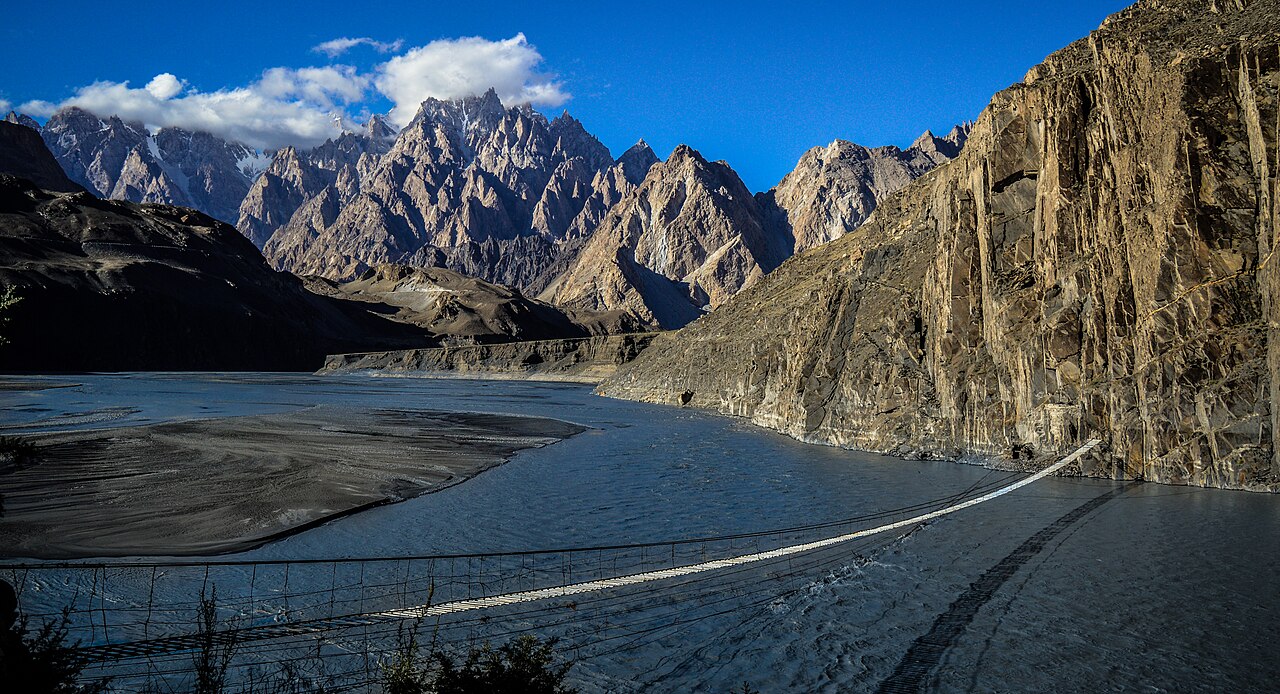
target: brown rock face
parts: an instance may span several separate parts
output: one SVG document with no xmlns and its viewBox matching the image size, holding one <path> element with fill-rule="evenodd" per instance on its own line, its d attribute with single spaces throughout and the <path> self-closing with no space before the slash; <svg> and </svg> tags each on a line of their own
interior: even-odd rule
<svg viewBox="0 0 1280 694">
<path fill-rule="evenodd" d="M 792 259 L 712 314 L 656 343 L 600 389 L 604 394 L 673 403 L 689 392 L 691 404 L 741 416 L 806 440 L 907 454 L 1048 458 L 1094 435 L 1106 440 L 1082 465 L 1086 474 L 1236 488 L 1280 489 L 1280 458 L 1273 440 L 1280 417 L 1280 272 L 1277 248 L 1277 131 L 1280 127 L 1280 9 L 1274 1 L 1244 3 L 1151 0 L 1109 18 L 1097 32 L 1048 58 L 1021 83 L 997 95 L 977 121 L 960 156 L 886 201 L 860 229 Z"/>
<path fill-rule="evenodd" d="M 555 304 L 589 310 L 624 310 L 653 327 L 679 328 L 777 267 L 790 253 L 790 244 L 784 233 L 767 222 L 755 200 L 732 169 L 722 162 L 707 162 L 697 151 L 681 144 L 665 162 L 652 167 L 639 187 L 614 206 L 579 254 L 573 266 L 541 296 Z"/>
</svg>

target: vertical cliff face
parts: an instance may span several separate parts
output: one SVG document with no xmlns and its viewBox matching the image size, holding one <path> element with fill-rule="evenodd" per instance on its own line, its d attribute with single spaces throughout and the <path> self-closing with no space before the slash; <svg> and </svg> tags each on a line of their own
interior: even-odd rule
<svg viewBox="0 0 1280 694">
<path fill-rule="evenodd" d="M 1115 15 L 1093 34 L 1050 57 L 1017 85 L 997 95 L 976 123 L 960 156 L 887 200 L 859 230 L 788 261 L 779 270 L 680 332 L 664 337 L 601 389 L 604 394 L 716 408 L 808 440 L 914 455 L 981 455 L 1020 459 L 1050 457 L 1093 435 L 1106 441 L 1082 466 L 1087 474 L 1239 488 L 1280 488 L 1280 455 L 1273 444 L 1280 382 L 1280 272 L 1277 268 L 1277 92 L 1280 88 L 1280 6 L 1275 2 L 1150 1 Z"/>
</svg>

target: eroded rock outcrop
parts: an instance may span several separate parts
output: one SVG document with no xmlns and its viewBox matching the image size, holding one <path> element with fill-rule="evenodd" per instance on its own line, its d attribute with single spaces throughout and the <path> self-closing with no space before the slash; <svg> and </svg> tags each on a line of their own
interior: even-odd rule
<svg viewBox="0 0 1280 694">
<path fill-rule="evenodd" d="M 814 147 L 804 154 L 795 168 L 772 190 L 763 196 L 763 204 L 776 207 L 782 224 L 789 229 L 793 239 L 793 252 L 798 253 L 833 240 L 861 225 L 881 201 L 937 166 L 955 157 L 963 147 L 971 125 L 957 125 L 947 136 L 940 139 L 927 130 L 906 151 L 893 146 L 869 148 L 839 139 L 824 147 Z"/>
<path fill-rule="evenodd" d="M 756 201 L 733 170 L 723 162 L 709 162 L 687 145 L 680 145 L 665 162 L 653 166 L 638 187 L 613 207 L 580 253 L 572 267 L 541 296 L 554 304 L 589 310 L 624 310 L 653 327 L 680 328 L 777 267 L 790 253 L 790 241 L 781 230 L 767 221 Z"/>
<path fill-rule="evenodd" d="M 353 195 L 341 195 L 333 219 L 296 215 L 264 244 L 264 253 L 278 268 L 337 279 L 354 277 L 373 265 L 388 263 L 440 266 L 527 291 L 544 287 L 573 228 L 590 201 L 596 196 L 595 181 L 615 164 L 607 149 L 567 113 L 551 121 L 527 106 L 505 108 L 492 89 L 484 95 L 451 101 L 428 99 L 385 155 L 370 163 Z"/>
<path fill-rule="evenodd" d="M 975 124 L 961 154 L 882 204 L 860 229 L 794 258 L 714 312 L 675 334 L 665 335 L 600 390 L 608 395 L 699 406 L 739 415 L 805 440 L 914 455 L 1050 458 L 1095 435 L 1106 441 L 1083 464 L 1084 473 L 1211 486 L 1277 489 L 1280 460 L 1273 438 L 1280 421 L 1280 269 L 1277 248 L 1277 92 L 1280 88 L 1280 9 L 1274 1 L 1147 0 L 1110 18 L 1096 32 L 1049 57 L 1020 83 L 997 95 Z"/>
<path fill-rule="evenodd" d="M 390 306 L 395 312 L 387 316 L 399 322 L 418 326 L 437 336 L 442 344 L 458 345 L 586 337 L 596 335 L 635 332 L 639 327 L 629 315 L 620 312 L 604 313 L 568 311 L 524 296 L 517 290 L 470 277 L 442 268 L 417 268 L 383 264 L 371 269 L 352 281 L 341 283 L 321 278 L 307 278 L 309 288 L 314 292 L 336 298 L 372 304 L 379 310 Z"/>
</svg>

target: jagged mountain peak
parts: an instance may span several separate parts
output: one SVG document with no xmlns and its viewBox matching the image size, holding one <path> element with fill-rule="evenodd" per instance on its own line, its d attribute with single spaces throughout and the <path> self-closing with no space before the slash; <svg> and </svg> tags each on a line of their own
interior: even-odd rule
<svg viewBox="0 0 1280 694">
<path fill-rule="evenodd" d="M 658 161 L 656 155 L 652 149 L 644 139 L 639 139 L 637 143 L 628 148 L 618 159 L 619 162 L 628 159 L 647 159 L 652 157 L 654 161 Z"/>
<path fill-rule="evenodd" d="M 6 117 L 4 121 L 24 126 L 39 131 L 41 126 L 36 120 L 28 115 L 16 112 L 11 110 Z"/>
<path fill-rule="evenodd" d="M 842 139 L 835 139 L 825 147 L 814 147 L 802 155 L 802 161 L 807 157 L 820 159 L 825 162 L 836 159 L 849 158 L 866 159 L 872 155 L 873 150 L 853 142 Z M 890 146 L 895 153 L 899 148 Z M 882 150 L 889 151 L 889 147 Z"/>
<path fill-rule="evenodd" d="M 50 118 L 49 121 L 54 122 L 68 122 L 79 121 L 101 123 L 101 119 L 87 110 L 77 106 L 68 106 L 57 110 Z"/>
<path fill-rule="evenodd" d="M 677 145 L 665 161 L 668 166 L 682 165 L 687 162 L 691 162 L 698 165 L 705 166 L 709 163 L 699 151 L 687 144 L 682 143 Z"/>
<path fill-rule="evenodd" d="M 579 157 L 593 170 L 605 168 L 614 163 L 611 153 L 595 136 L 588 132 L 580 121 L 566 111 L 549 123 L 548 130 L 555 143 L 555 155 L 565 158 Z"/>
<path fill-rule="evenodd" d="M 958 145 L 963 145 L 972 129 L 974 125 L 974 121 L 966 121 L 955 125 L 943 139 Z"/>
<path fill-rule="evenodd" d="M 684 180 L 686 184 L 701 186 L 721 197 L 732 199 L 736 197 L 751 197 L 750 193 L 734 169 L 724 160 L 709 161 L 697 150 L 685 143 L 676 147 L 666 161 L 653 166 L 641 186 L 646 186 L 652 180 L 669 181 L 678 178 Z"/>
<path fill-rule="evenodd" d="M 574 117 L 566 110 L 548 123 L 548 128 L 554 137 L 571 137 L 576 138 L 583 137 L 593 139 L 594 141 L 595 137 L 589 133 L 580 121 Z"/>
<path fill-rule="evenodd" d="M 695 148 L 681 143 L 663 163 L 654 164 L 638 187 L 613 206 L 572 267 L 542 296 L 559 304 L 587 310 L 625 310 L 652 327 L 679 328 L 775 268 L 787 256 L 786 239 L 767 224 L 757 203 L 732 168 L 722 162 L 708 162 Z"/>
<path fill-rule="evenodd" d="M 793 249 L 796 253 L 831 241 L 858 227 L 870 216 L 879 202 L 936 166 L 956 156 L 964 142 L 964 129 L 959 126 L 954 139 L 938 138 L 928 129 L 905 151 L 893 145 L 871 148 L 838 138 L 825 147 L 815 147 L 804 153 L 795 167 L 774 189 L 763 195 L 766 203 L 776 209 L 778 223 L 789 229 L 794 241 Z"/>
<path fill-rule="evenodd" d="M 916 148 L 933 147 L 937 139 L 931 129 L 926 129 L 910 146 L 909 148 Z"/>
<path fill-rule="evenodd" d="M 936 163 L 955 158 L 959 152 L 967 138 L 968 131 L 971 125 L 958 124 L 944 137 L 940 138 L 933 134 L 932 130 L 927 130 L 913 142 L 907 151 L 915 151 L 921 153 Z"/>
<path fill-rule="evenodd" d="M 385 117 L 379 114 L 374 114 L 368 119 L 364 125 L 364 129 L 369 138 L 376 140 L 389 140 L 394 139 L 398 132 L 387 120 Z"/>
<path fill-rule="evenodd" d="M 507 110 L 503 105 L 495 90 L 491 88 L 482 95 L 474 95 L 461 98 L 444 100 L 434 97 L 429 97 L 423 101 L 411 125 L 424 121 L 442 124 L 451 127 L 455 132 L 462 133 L 470 128 L 474 124 L 483 124 L 490 129 L 507 115 Z"/>
<path fill-rule="evenodd" d="M 205 132 L 170 126 L 151 132 L 143 123 L 126 121 L 115 115 L 102 116 L 75 106 L 59 109 L 40 129 L 42 138 L 70 178 L 97 195 L 135 201 L 190 205 L 224 221 L 236 220 L 238 207 L 254 178 L 266 165 L 266 157 L 249 147 Z"/>
<path fill-rule="evenodd" d="M 617 160 L 617 164 L 621 166 L 624 177 L 633 184 L 637 184 L 644 179 L 651 167 L 660 162 L 657 156 L 645 141 L 641 139 L 634 145 L 624 152 Z"/>
<path fill-rule="evenodd" d="M 552 120 L 552 125 L 561 124 L 579 129 L 584 129 L 580 120 L 571 115 L 567 109 L 560 112 L 562 113 Z"/>
</svg>

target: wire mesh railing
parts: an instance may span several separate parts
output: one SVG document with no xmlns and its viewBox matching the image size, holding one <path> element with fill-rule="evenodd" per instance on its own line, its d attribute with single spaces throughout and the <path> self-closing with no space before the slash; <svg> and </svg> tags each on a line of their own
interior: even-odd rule
<svg viewBox="0 0 1280 694">
<path fill-rule="evenodd" d="M 109 678 L 122 690 L 181 691 L 191 676 L 194 661 L 213 652 L 228 657 L 230 691 L 264 691 L 262 683 L 288 669 L 293 677 L 322 677 L 327 691 L 368 688 L 377 683 L 384 659 L 403 645 L 409 630 L 445 649 L 531 633 L 558 638 L 559 647 L 576 659 L 608 658 L 684 629 L 746 609 L 764 609 L 781 594 L 819 573 L 850 564 L 912 528 L 898 524 L 989 495 L 1019 475 L 990 473 L 969 488 L 944 498 L 834 521 L 759 532 L 659 542 L 498 553 L 260 561 L 224 560 L 0 563 L 0 576 L 14 585 L 25 614 L 36 623 L 65 616 L 88 680 Z M 890 527 L 895 533 L 820 544 L 868 530 Z"/>
</svg>

